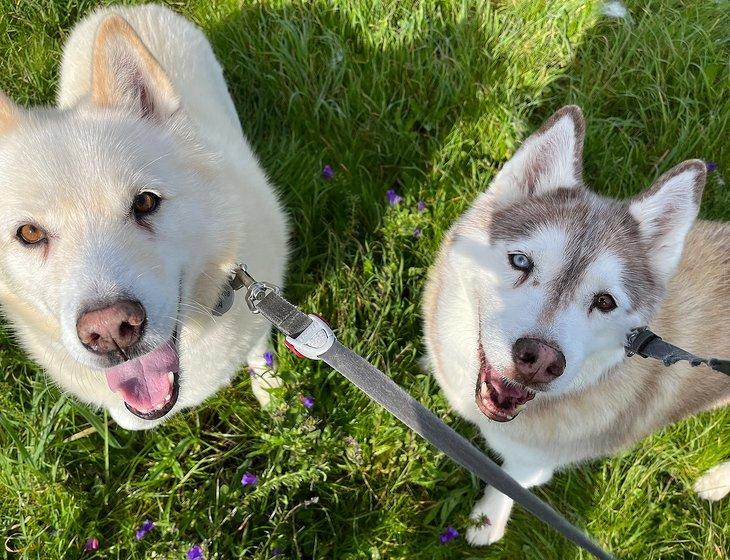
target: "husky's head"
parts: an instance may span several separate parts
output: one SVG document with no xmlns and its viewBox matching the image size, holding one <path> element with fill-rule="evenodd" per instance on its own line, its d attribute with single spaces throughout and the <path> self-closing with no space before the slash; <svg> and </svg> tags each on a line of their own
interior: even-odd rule
<svg viewBox="0 0 730 560">
<path fill-rule="evenodd" d="M 53 362 L 68 375 L 56 381 L 85 401 L 111 408 L 115 419 L 124 427 L 140 427 L 136 417 L 154 420 L 166 415 L 175 406 L 179 391 L 179 336 L 186 304 L 211 255 L 229 253 L 226 229 L 227 210 L 207 196 L 207 156 L 199 149 L 170 80 L 125 20 L 115 16 L 105 19 L 94 42 L 92 79 L 87 96 L 71 109 L 21 109 L 0 93 L 0 268 L 3 303 L 29 349 L 42 364 Z"/>
<path fill-rule="evenodd" d="M 584 120 L 579 108 L 571 105 L 558 111 L 539 131 L 529 137 L 455 227 L 448 256 L 451 271 L 459 271 L 460 278 L 451 279 L 462 284 L 474 310 L 475 324 L 468 326 L 477 342 L 473 354 L 476 401 L 480 410 L 492 420 L 509 421 L 538 393 L 559 394 L 576 390 L 591 383 L 622 358 L 625 337 L 630 328 L 647 324 L 662 298 L 681 256 L 686 236 L 696 217 L 705 180 L 705 169 L 701 160 L 686 161 L 663 175 L 647 190 L 627 202 L 608 199 L 587 190 L 581 176 Z"/>
</svg>

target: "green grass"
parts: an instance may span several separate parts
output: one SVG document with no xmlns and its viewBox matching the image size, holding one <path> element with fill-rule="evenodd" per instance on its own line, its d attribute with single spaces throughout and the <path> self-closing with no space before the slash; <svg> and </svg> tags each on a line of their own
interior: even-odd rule
<svg viewBox="0 0 730 560">
<path fill-rule="evenodd" d="M 474 438 L 477 432 L 450 411 L 435 382 L 417 367 L 421 344 L 419 302 L 425 277 L 443 233 L 529 132 L 562 103 L 581 104 L 587 117 L 586 178 L 601 193 L 624 197 L 649 185 L 658 174 L 687 157 L 717 161 L 720 171 L 711 174 L 702 209 L 703 218 L 730 219 L 730 195 L 719 174 L 730 170 L 730 74 L 730 2 L 633 1 L 631 22 L 602 18 L 595 3 L 582 0 L 465 2 L 372 2 L 368 0 L 231 2 L 172 2 L 172 6 L 202 25 L 222 62 L 243 126 L 293 216 L 293 253 L 286 294 L 303 307 L 329 317 L 343 341 L 373 361 L 460 431 Z M 149 433 L 126 432 L 59 393 L 2 330 L 0 345 L 0 556 L 44 559 L 81 558 L 84 540 L 95 535 L 102 542 L 97 558 L 183 558 L 190 545 L 203 544 L 207 558 L 266 558 L 279 546 L 288 558 L 389 559 L 409 558 L 572 559 L 588 557 L 518 508 L 504 540 L 489 549 L 472 549 L 461 538 L 442 547 L 436 538 L 448 523 L 462 531 L 481 484 L 412 434 L 327 367 L 293 359 L 278 340 L 281 371 L 287 382 L 278 411 L 264 415 L 254 402 L 246 374 L 206 404 Z M 537 492 L 620 557 L 630 559 L 723 559 L 730 545 L 730 500 L 711 505 L 696 498 L 690 488 L 697 475 L 730 454 L 730 412 L 720 411 L 684 421 L 653 436 L 621 456 L 563 473 Z M 62 43 L 74 23 L 93 7 L 90 1 L 21 2 L 0 0 L 0 87 L 22 104 L 53 101 Z M 134 540 L 134 529 L 147 517 L 158 525 L 142 542 Z M 241 488 L 240 477 L 246 469 L 257 473 L 262 481 L 254 490 Z M 384 192 L 392 187 L 405 197 L 399 207 L 387 207 Z M 319 176 L 324 163 L 335 167 L 336 177 L 328 183 Z M 312 393 L 316 406 L 308 413 L 296 397 Z M 72 441 L 68 438 L 93 426 L 97 432 Z M 425 214 L 414 210 L 420 198 L 429 204 Z M 424 228 L 421 239 L 411 237 L 415 226 Z"/>
</svg>

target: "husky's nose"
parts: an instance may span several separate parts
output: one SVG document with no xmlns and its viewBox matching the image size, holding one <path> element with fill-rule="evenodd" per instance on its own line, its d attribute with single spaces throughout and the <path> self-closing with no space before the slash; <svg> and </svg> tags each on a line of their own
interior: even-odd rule
<svg viewBox="0 0 730 560">
<path fill-rule="evenodd" d="M 140 340 L 143 326 L 146 316 L 145 310 L 139 301 L 125 300 L 119 300 L 111 305 L 82 313 L 77 322 L 77 334 L 80 341 L 91 351 L 101 354 L 128 349 L 134 345 Z"/>
<path fill-rule="evenodd" d="M 520 338 L 515 343 L 512 349 L 512 355 L 517 375 L 517 380 L 525 384 L 534 383 L 547 383 L 559 377 L 564 371 L 566 362 L 563 353 L 558 349 L 541 340 L 532 338 Z"/>
</svg>

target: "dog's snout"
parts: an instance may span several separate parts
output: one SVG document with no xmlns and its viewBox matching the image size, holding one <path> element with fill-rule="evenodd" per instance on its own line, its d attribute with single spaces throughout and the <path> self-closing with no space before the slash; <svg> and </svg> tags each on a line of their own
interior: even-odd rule
<svg viewBox="0 0 730 560">
<path fill-rule="evenodd" d="M 533 338 L 520 338 L 515 343 L 512 350 L 512 354 L 517 376 L 519 381 L 526 384 L 533 383 L 547 383 L 559 377 L 564 371 L 566 363 L 564 354 L 558 349 L 541 340 Z"/>
<path fill-rule="evenodd" d="M 129 349 L 140 340 L 146 315 L 145 309 L 139 301 L 125 300 L 120 300 L 108 306 L 83 313 L 77 321 L 77 335 L 82 344 L 91 350 L 100 354 Z"/>
</svg>

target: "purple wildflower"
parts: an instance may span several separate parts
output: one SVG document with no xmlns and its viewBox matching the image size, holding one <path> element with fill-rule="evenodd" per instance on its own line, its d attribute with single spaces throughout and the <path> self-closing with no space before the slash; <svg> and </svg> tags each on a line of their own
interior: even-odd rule
<svg viewBox="0 0 730 560">
<path fill-rule="evenodd" d="M 143 538 L 151 531 L 155 528 L 154 524 L 151 520 L 147 519 L 142 524 L 135 533 L 136 540 L 140 540 Z"/>
<path fill-rule="evenodd" d="M 403 200 L 401 196 L 397 194 L 395 190 L 394 189 L 390 189 L 386 192 L 386 196 L 390 205 L 397 205 Z"/>
<path fill-rule="evenodd" d="M 281 548 L 277 547 L 271 551 L 271 557 L 278 557 L 283 555 L 283 552 Z"/>
<path fill-rule="evenodd" d="M 449 525 L 443 533 L 439 537 L 441 544 L 445 544 L 459 537 L 458 531 L 450 525 Z"/>
<path fill-rule="evenodd" d="M 204 560 L 202 548 L 198 545 L 197 545 L 190 548 L 187 553 L 187 560 Z"/>
<path fill-rule="evenodd" d="M 258 482 L 258 477 L 253 473 L 246 471 L 241 480 L 241 484 L 244 486 L 255 486 Z"/>
<path fill-rule="evenodd" d="M 418 212 L 421 213 L 425 211 L 427 207 L 426 203 L 422 200 L 418 202 L 417 207 Z"/>
<path fill-rule="evenodd" d="M 322 170 L 322 176 L 324 179 L 329 180 L 333 178 L 335 172 L 334 172 L 333 168 L 329 165 L 325 165 Z"/>
<path fill-rule="evenodd" d="M 416 227 L 413 231 L 413 237 L 418 238 L 420 238 L 422 234 L 422 230 L 420 227 Z"/>
<path fill-rule="evenodd" d="M 709 173 L 710 172 L 717 170 L 718 166 L 718 164 L 713 162 L 706 161 L 705 163 L 706 169 Z"/>
<path fill-rule="evenodd" d="M 304 396 L 306 395 L 301 395 L 300 394 L 299 399 L 305 408 L 310 409 L 314 406 L 314 398 L 310 395 Z"/>
<path fill-rule="evenodd" d="M 99 549 L 99 543 L 98 539 L 94 538 L 89 538 L 86 542 L 84 547 L 84 551 L 89 552 L 95 551 Z"/>
<path fill-rule="evenodd" d="M 273 362 L 274 356 L 273 358 L 273 353 L 269 351 L 268 351 L 263 354 L 266 366 L 268 367 L 272 367 L 273 366 Z"/>
</svg>

